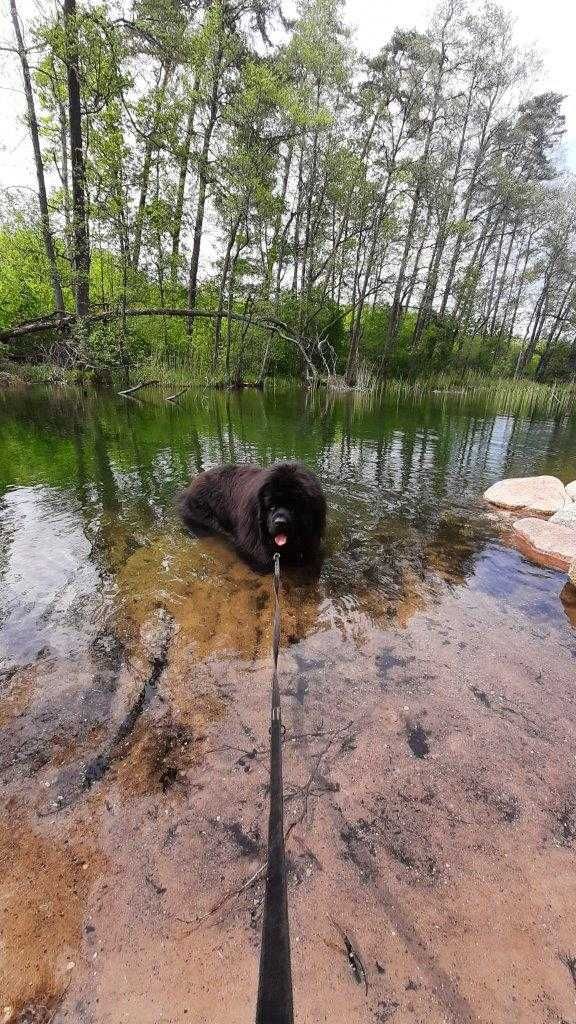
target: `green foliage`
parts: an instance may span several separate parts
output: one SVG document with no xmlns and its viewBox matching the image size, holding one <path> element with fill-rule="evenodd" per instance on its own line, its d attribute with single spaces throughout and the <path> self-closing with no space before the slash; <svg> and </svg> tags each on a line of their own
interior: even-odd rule
<svg viewBox="0 0 576 1024">
<path fill-rule="evenodd" d="M 78 265 L 68 117 L 68 71 L 71 41 L 77 48 L 86 179 L 86 212 L 91 251 L 90 311 L 113 310 L 115 319 L 78 324 L 70 335 L 30 337 L 7 345 L 13 360 L 52 358 L 61 369 L 74 363 L 139 374 L 146 367 L 195 379 L 319 375 L 392 373 L 402 379 L 463 368 L 494 375 L 571 379 L 576 367 L 574 275 L 575 269 L 576 194 L 570 181 L 554 182 L 556 149 L 563 132 L 562 97 L 553 92 L 529 93 L 529 67 L 514 47 L 508 15 L 490 3 L 478 14 L 471 3 L 441 5 L 425 31 L 397 29 L 376 57 L 366 62 L 352 47 L 341 0 L 298 0 L 294 20 L 286 25 L 278 2 L 181 4 L 180 0 L 136 0 L 126 18 L 107 0 L 91 6 L 79 0 L 76 17 L 65 24 L 60 8 L 49 9 L 31 28 L 41 149 L 51 189 L 43 231 L 54 237 L 67 310 L 74 311 L 70 268 Z M 0 328 L 51 312 L 54 271 L 47 263 L 36 214 L 0 216 Z M 122 317 L 123 308 L 186 308 L 189 302 L 220 317 L 196 318 L 190 328 L 184 317 Z M 279 329 L 271 334 L 225 315 L 229 309 L 238 317 L 275 318 Z M 513 335 L 530 324 L 523 344 Z"/>
<path fill-rule="evenodd" d="M 0 262 L 0 330 L 18 323 L 45 315 L 53 310 L 53 296 L 50 280 L 48 264 L 41 234 L 37 226 L 28 225 L 22 217 L 0 229 L 0 251 L 2 255 Z M 66 262 L 61 260 L 60 270 L 65 282 L 67 274 Z M 67 305 L 72 303 L 69 280 L 65 293 Z"/>
<path fill-rule="evenodd" d="M 544 350 L 541 359 L 536 368 L 536 373 L 538 380 L 547 383 L 555 381 L 569 381 L 574 379 L 575 372 L 574 357 L 574 347 L 566 341 L 556 341 L 549 351 Z"/>
</svg>

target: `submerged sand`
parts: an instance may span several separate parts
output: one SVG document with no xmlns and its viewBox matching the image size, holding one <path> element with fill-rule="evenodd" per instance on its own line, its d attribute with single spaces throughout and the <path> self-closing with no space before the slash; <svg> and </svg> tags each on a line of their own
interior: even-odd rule
<svg viewBox="0 0 576 1024">
<path fill-rule="evenodd" d="M 576 835 L 576 687 L 573 595 L 538 614 L 499 588 L 504 550 L 496 543 L 472 557 L 463 533 L 459 561 L 433 543 L 426 552 L 424 573 L 407 563 L 393 591 L 365 572 L 354 586 L 284 579 L 281 682 L 286 730 L 284 765 L 294 996 L 297 1022 L 568 1024 L 576 1019 L 576 928 L 573 920 Z M 0 707 L 1 773 L 2 953 L 0 1019 L 3 1023 L 141 1024 L 221 1022 L 247 1024 L 255 1014 L 267 819 L 268 735 L 272 594 L 270 578 L 255 576 L 217 541 L 194 542 L 179 534 L 163 536 L 119 559 L 112 618 L 94 625 L 94 642 L 64 655 L 45 654 L 4 674 Z M 356 978 L 348 962 L 344 935 L 355 946 L 366 976 Z"/>
</svg>

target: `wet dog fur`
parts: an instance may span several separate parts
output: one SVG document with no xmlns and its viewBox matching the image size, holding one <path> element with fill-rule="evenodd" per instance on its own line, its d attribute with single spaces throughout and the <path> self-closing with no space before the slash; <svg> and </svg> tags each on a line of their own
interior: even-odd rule
<svg viewBox="0 0 576 1024">
<path fill-rule="evenodd" d="M 275 551 L 281 551 L 282 564 L 311 565 L 318 560 L 326 518 L 326 502 L 319 480 L 308 468 L 296 462 L 284 462 L 265 468 L 249 465 L 229 465 L 209 470 L 199 475 L 182 494 L 180 504 L 181 515 L 187 526 L 195 532 L 217 533 L 226 537 L 246 562 L 259 571 L 271 571 Z"/>
</svg>

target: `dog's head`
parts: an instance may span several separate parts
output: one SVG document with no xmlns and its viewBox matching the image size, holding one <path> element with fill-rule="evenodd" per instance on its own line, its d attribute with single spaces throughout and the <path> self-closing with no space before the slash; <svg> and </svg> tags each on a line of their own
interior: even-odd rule
<svg viewBox="0 0 576 1024">
<path fill-rule="evenodd" d="M 305 559 L 317 550 L 324 530 L 325 520 L 325 499 L 318 480 L 310 471 L 296 463 L 280 463 L 267 471 L 265 480 L 259 490 L 260 528 L 265 544 L 270 551 L 280 551 L 286 560 L 297 561 Z"/>
</svg>

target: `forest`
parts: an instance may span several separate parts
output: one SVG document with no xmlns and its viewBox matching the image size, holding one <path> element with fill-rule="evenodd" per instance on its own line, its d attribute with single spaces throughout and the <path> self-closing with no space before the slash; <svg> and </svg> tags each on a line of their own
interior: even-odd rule
<svg viewBox="0 0 576 1024">
<path fill-rule="evenodd" d="M 42 15 L 24 22 L 16 0 L 10 0 L 12 35 L 3 55 L 20 69 L 36 190 L 6 191 L 0 203 L 0 368 L 45 367 L 118 375 L 122 380 L 178 378 L 234 386 L 288 377 L 352 387 L 443 372 L 571 383 L 576 380 L 576 182 L 562 163 L 563 95 L 533 88 L 541 75 L 538 55 L 516 46 L 512 19 L 498 4 L 441 0 L 425 32 L 399 26 L 371 58 L 358 51 L 338 0 L 301 0 L 289 14 L 278 3 L 261 0 L 134 0 L 129 10 L 113 0 L 96 3 L 59 0 Z"/>
</svg>

